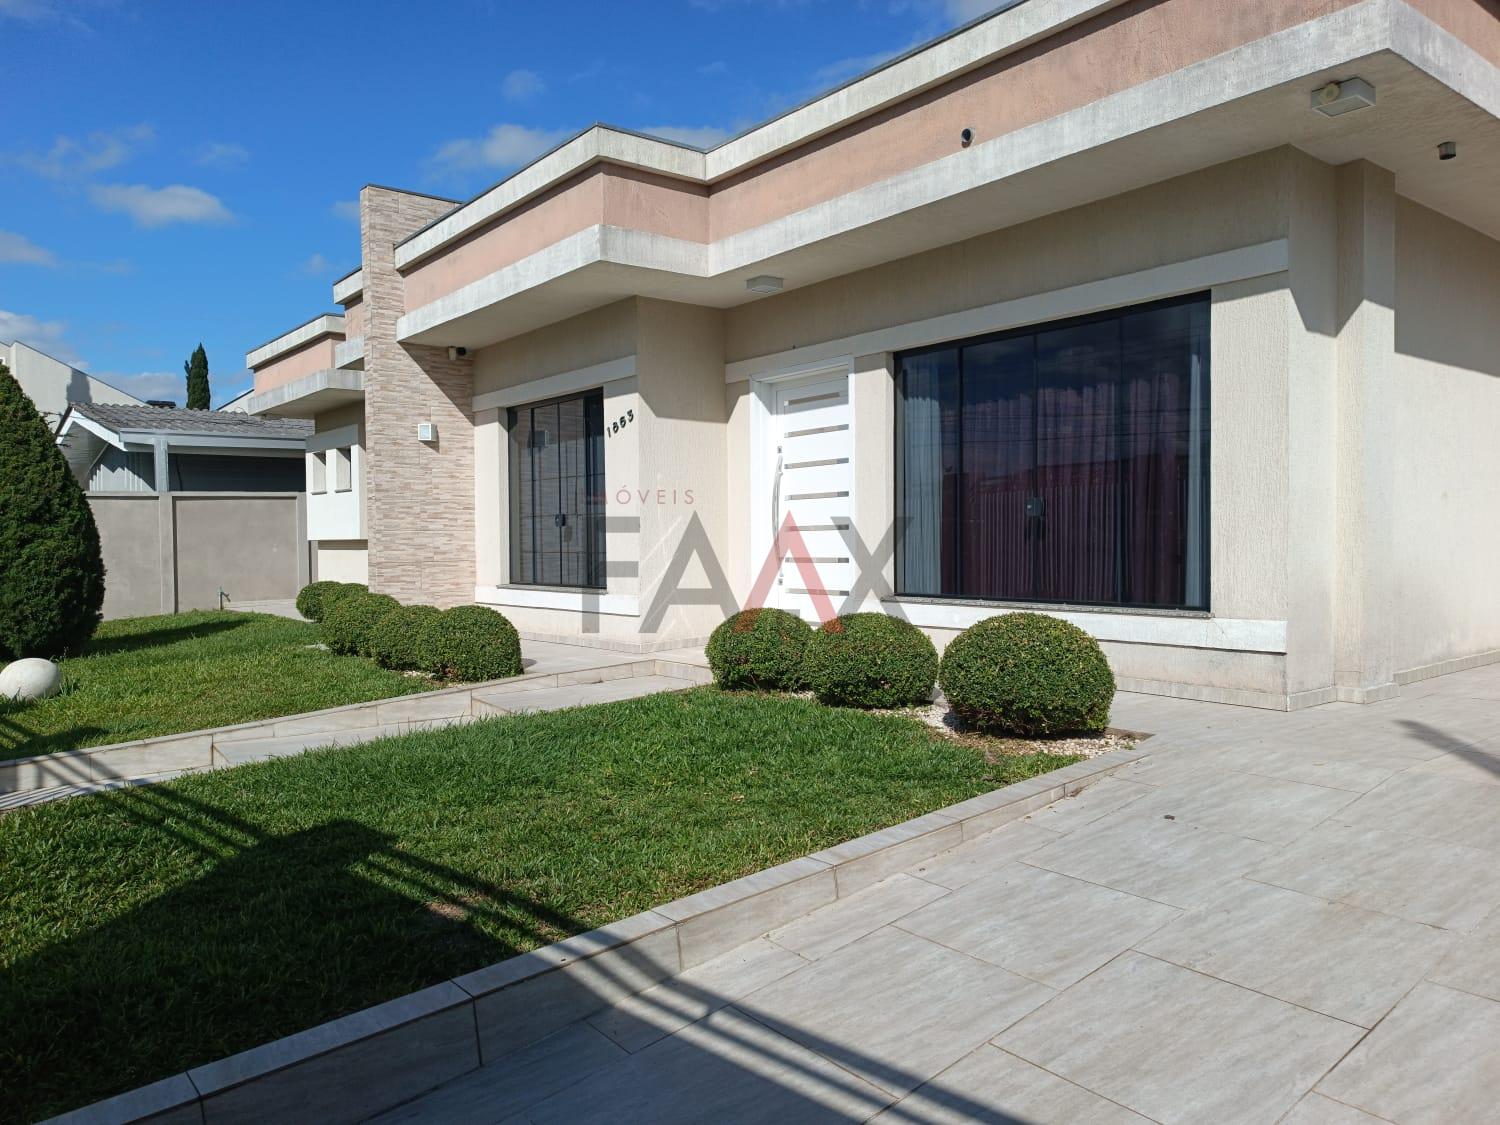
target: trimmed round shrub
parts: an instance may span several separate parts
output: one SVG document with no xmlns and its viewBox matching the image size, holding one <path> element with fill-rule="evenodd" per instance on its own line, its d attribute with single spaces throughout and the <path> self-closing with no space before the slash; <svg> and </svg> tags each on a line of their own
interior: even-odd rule
<svg viewBox="0 0 1500 1125">
<path fill-rule="evenodd" d="M 964 722 L 977 729 L 1026 736 L 1102 730 L 1106 726 L 1115 689 L 1114 677 L 1097 642 L 1084 631 L 1065 621 L 1042 614 L 1019 612 L 988 618 L 968 628 L 950 642 L 941 660 L 939 682 L 952 709 Z"/>
<path fill-rule="evenodd" d="M 296 596 L 296 608 L 302 616 L 313 622 L 321 622 L 328 607 L 330 598 L 336 599 L 344 593 L 364 587 L 353 584 L 330 580 L 321 580 L 303 587 Z"/>
<path fill-rule="evenodd" d="M 428 623 L 424 639 L 426 670 L 440 676 L 466 682 L 476 682 L 518 675 L 523 671 L 519 638 L 515 628 L 504 615 L 490 608 L 476 605 L 462 605 L 443 611 Z"/>
<path fill-rule="evenodd" d="M 396 599 L 387 595 L 356 591 L 345 594 L 326 606 L 321 628 L 324 639 L 331 651 L 343 654 L 370 655 L 370 641 L 373 630 L 382 617 L 400 605 Z"/>
<path fill-rule="evenodd" d="M 0 665 L 18 658 L 54 658 L 82 652 L 100 621 L 105 588 L 105 573 L 98 530 L 86 497 L 42 416 L 4 364 L 0 362 Z"/>
<path fill-rule="evenodd" d="M 804 661 L 804 677 L 821 703 L 869 708 L 888 708 L 922 704 L 929 701 L 938 666 L 938 657 L 932 642 L 911 623 L 879 613 L 857 613 L 837 618 L 824 624 L 809 640 Z"/>
<path fill-rule="evenodd" d="M 735 614 L 715 628 L 706 647 L 706 655 L 717 686 L 730 690 L 743 689 L 796 690 L 803 685 L 803 663 L 805 651 L 812 634 L 812 628 L 797 615 L 775 608 L 748 609 Z"/>
<path fill-rule="evenodd" d="M 369 655 L 383 667 L 403 671 L 423 669 L 429 662 L 426 654 L 428 627 L 441 616 L 441 611 L 430 605 L 411 606 L 399 606 L 386 612 L 376 623 L 371 631 L 368 642 Z"/>
</svg>

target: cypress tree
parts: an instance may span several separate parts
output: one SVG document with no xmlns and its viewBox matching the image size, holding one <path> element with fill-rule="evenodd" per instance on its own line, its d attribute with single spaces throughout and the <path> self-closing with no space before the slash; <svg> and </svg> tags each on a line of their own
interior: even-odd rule
<svg viewBox="0 0 1500 1125">
<path fill-rule="evenodd" d="M 187 381 L 186 394 L 186 408 L 196 410 L 210 410 L 209 368 L 205 350 L 200 342 L 189 360 L 183 363 Z"/>
<path fill-rule="evenodd" d="M 104 593 L 104 572 L 98 531 L 88 502 L 45 421 L 4 364 L 0 362 L 0 661 L 29 657 L 55 657 L 80 652 L 98 625 Z"/>
</svg>

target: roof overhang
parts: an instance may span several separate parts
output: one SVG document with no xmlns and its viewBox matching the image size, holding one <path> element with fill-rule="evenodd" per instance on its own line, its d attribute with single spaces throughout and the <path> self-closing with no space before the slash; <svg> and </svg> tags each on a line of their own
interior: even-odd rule
<svg viewBox="0 0 1500 1125">
<path fill-rule="evenodd" d="M 127 428 L 114 429 L 70 407 L 60 421 L 56 441 L 77 478 L 85 482 L 90 470 L 107 446 L 129 452 L 146 452 L 163 443 L 171 451 L 204 454 L 294 456 L 305 451 L 306 437 L 244 436 L 188 433 Z"/>
<path fill-rule="evenodd" d="M 401 316 L 396 335 L 404 342 L 477 348 L 626 297 L 645 296 L 727 308 L 759 298 L 746 291 L 746 278 L 760 273 L 783 277 L 788 290 L 1129 191 L 1233 159 L 1290 144 L 1335 166 L 1362 157 L 1395 172 L 1399 193 L 1500 239 L 1500 68 L 1401 0 L 1363 1 L 1259 40 L 749 230 L 703 244 L 605 224 L 590 227 Z M 1378 105 L 1332 119 L 1310 110 L 1309 92 L 1330 80 L 1359 76 L 1377 87 Z M 1447 139 L 1460 142 L 1460 160 L 1439 163 L 1434 146 Z M 442 237 L 457 211 L 405 244 Z"/>
<path fill-rule="evenodd" d="M 317 316 L 286 333 L 246 353 L 246 366 L 252 370 L 265 365 L 278 357 L 329 335 L 343 335 L 345 331 L 344 317 L 340 314 L 326 313 Z"/>
<path fill-rule="evenodd" d="M 701 184 L 714 183 L 870 115 L 1109 10 L 1126 0 L 1000 0 L 992 11 L 930 43 L 924 44 L 842 85 L 706 151 L 682 143 L 601 124 L 590 127 L 466 203 L 396 245 L 395 265 L 402 270 L 484 226 L 593 164 L 607 161 Z"/>
<path fill-rule="evenodd" d="M 362 295 L 363 285 L 362 268 L 357 268 L 349 274 L 333 283 L 332 294 L 334 302 L 341 305 L 346 305 L 356 298 Z"/>
<path fill-rule="evenodd" d="M 251 396 L 246 411 L 254 415 L 270 414 L 283 417 L 310 418 L 325 411 L 354 403 L 362 403 L 364 399 L 364 374 L 357 370 L 322 370 Z"/>
</svg>

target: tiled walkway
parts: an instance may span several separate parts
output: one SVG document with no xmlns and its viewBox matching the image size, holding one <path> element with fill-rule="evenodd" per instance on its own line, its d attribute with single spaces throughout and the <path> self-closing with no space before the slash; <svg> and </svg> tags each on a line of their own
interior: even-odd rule
<svg viewBox="0 0 1500 1125">
<path fill-rule="evenodd" d="M 1138 696 L 1119 697 L 1114 723 L 1155 733 L 1148 758 L 1083 793 L 915 867 L 466 1076 L 379 1119 L 383 1122 L 671 1122 L 675 1121 L 1112 1122 L 1464 1123 L 1500 1120 L 1500 666 L 1409 686 L 1396 701 L 1284 714 Z"/>
</svg>

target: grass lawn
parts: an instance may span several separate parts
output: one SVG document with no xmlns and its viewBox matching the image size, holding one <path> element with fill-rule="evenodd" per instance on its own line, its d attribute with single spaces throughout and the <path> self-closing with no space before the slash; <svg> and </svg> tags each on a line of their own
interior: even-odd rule
<svg viewBox="0 0 1500 1125">
<path fill-rule="evenodd" d="M 320 638 L 315 625 L 269 615 L 221 612 L 194 612 L 108 621 L 101 625 L 86 655 L 61 662 L 64 685 L 60 696 L 28 704 L 0 703 L 0 760 L 250 721 L 428 690 L 433 682 L 385 670 L 366 659 L 336 655 L 314 647 Z"/>
<path fill-rule="evenodd" d="M 19 1120 L 74 1107 L 373 1004 L 666 901 L 1074 761 L 1047 753 L 997 760 L 936 734 L 910 718 L 825 708 L 805 699 L 697 690 L 567 711 L 496 719 L 22 810 L 0 817 L 0 1114 Z"/>
</svg>

